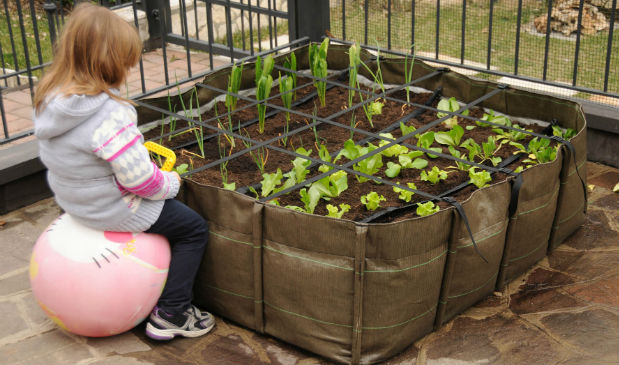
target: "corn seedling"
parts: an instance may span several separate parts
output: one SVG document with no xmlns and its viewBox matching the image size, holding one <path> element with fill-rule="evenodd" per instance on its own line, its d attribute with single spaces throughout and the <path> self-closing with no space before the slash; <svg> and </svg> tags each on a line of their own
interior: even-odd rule
<svg viewBox="0 0 619 365">
<path fill-rule="evenodd" d="M 227 107 L 229 112 L 235 110 L 237 104 L 238 98 L 234 94 L 238 94 L 241 84 L 243 64 L 237 67 L 235 63 L 232 68 L 231 72 L 229 76 L 228 87 L 225 102 L 226 107 Z"/>
<path fill-rule="evenodd" d="M 329 38 L 325 38 L 319 47 L 317 44 L 311 44 L 309 50 L 309 63 L 311 72 L 314 77 L 322 79 L 326 79 L 327 75 L 327 54 L 329 43 Z M 326 92 L 326 81 L 318 80 L 314 82 L 319 98 L 320 104 L 323 108 L 326 104 L 325 98 Z"/>
<path fill-rule="evenodd" d="M 290 57 L 290 58 L 287 57 L 283 64 L 285 68 L 289 69 L 292 71 L 287 71 L 286 73 L 288 77 L 292 79 L 292 89 L 295 89 L 293 96 L 293 98 L 296 100 L 297 75 L 296 71 L 297 69 L 296 57 L 294 52 L 291 52 Z"/>
<path fill-rule="evenodd" d="M 349 47 L 349 79 L 348 102 L 348 106 L 351 107 L 355 93 L 355 89 L 357 86 L 357 76 L 359 64 L 361 63 L 360 56 L 360 46 L 355 43 Z"/>
</svg>

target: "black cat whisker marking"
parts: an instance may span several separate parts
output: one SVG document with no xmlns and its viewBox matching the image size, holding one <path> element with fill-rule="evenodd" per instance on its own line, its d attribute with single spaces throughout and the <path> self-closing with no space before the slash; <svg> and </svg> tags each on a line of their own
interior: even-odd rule
<svg viewBox="0 0 619 365">
<path fill-rule="evenodd" d="M 98 261 L 97 261 L 95 257 L 92 257 L 92 258 L 98 267 L 101 268 L 101 266 Z"/>
<path fill-rule="evenodd" d="M 105 249 L 109 252 L 118 259 L 119 259 L 119 256 L 113 252 L 113 251 L 108 248 Z"/>
</svg>

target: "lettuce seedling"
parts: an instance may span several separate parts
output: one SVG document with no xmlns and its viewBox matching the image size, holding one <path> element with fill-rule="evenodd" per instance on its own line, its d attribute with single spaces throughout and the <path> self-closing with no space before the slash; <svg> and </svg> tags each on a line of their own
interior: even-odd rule
<svg viewBox="0 0 619 365">
<path fill-rule="evenodd" d="M 269 196 L 276 186 L 280 184 L 283 177 L 282 171 L 278 167 L 277 172 L 273 173 L 263 173 L 262 176 L 263 178 L 261 182 L 261 197 L 265 197 Z"/>
<path fill-rule="evenodd" d="M 402 166 L 396 163 L 391 162 L 387 162 L 387 168 L 385 171 L 385 175 L 391 178 L 398 176 L 401 170 Z"/>
<path fill-rule="evenodd" d="M 442 98 L 438 104 L 437 109 L 450 112 L 455 112 L 459 110 L 460 106 L 455 97 L 448 98 L 450 99 Z M 442 122 L 446 127 L 451 129 L 456 125 L 458 125 L 457 116 L 454 115 Z M 437 117 L 440 118 L 450 115 L 442 112 L 437 112 Z M 459 114 L 467 116 L 469 112 L 468 110 L 464 110 Z"/>
<path fill-rule="evenodd" d="M 311 184 L 309 189 L 304 188 L 300 190 L 301 201 L 304 203 L 306 212 L 313 214 L 314 210 L 321 198 L 328 200 L 339 195 L 348 188 L 346 171 L 338 171 L 329 176 L 327 176 Z"/>
<path fill-rule="evenodd" d="M 489 113 L 484 113 L 484 114 L 481 119 L 482 120 L 505 126 L 512 126 L 512 124 L 510 120 L 507 116 L 501 115 L 495 115 L 495 112 L 492 110 L 490 110 Z M 479 126 L 484 127 L 491 127 L 495 128 L 492 125 L 478 121 L 474 122 Z"/>
<path fill-rule="evenodd" d="M 373 191 L 369 193 L 360 197 L 361 203 L 365 205 L 367 210 L 373 211 L 380 207 L 380 202 L 382 201 L 386 201 L 385 197 Z"/>
<path fill-rule="evenodd" d="M 493 166 L 497 166 L 502 160 L 502 158 L 498 156 L 494 156 L 498 151 L 501 147 L 505 140 L 500 141 L 499 145 L 497 146 L 495 138 L 493 136 L 489 136 L 487 142 L 482 142 L 482 146 L 478 145 L 473 139 L 469 138 L 460 145 L 467 149 L 469 153 L 469 160 L 473 162 L 476 156 L 481 164 L 486 161 L 491 161 Z"/>
<path fill-rule="evenodd" d="M 429 201 L 425 203 L 417 203 L 417 207 L 416 211 L 417 215 L 421 217 L 430 215 L 435 213 L 439 211 L 440 210 L 439 206 L 434 204 L 432 201 Z"/>
<path fill-rule="evenodd" d="M 402 135 L 403 136 L 404 136 L 413 132 L 417 130 L 416 129 L 414 126 L 408 126 L 406 125 L 402 122 L 400 122 L 400 128 Z"/>
<path fill-rule="evenodd" d="M 350 205 L 346 204 L 339 204 L 339 208 L 331 204 L 327 204 L 325 208 L 329 211 L 328 212 L 327 216 L 332 217 L 338 218 L 342 218 L 343 214 L 344 214 L 350 210 Z"/>
<path fill-rule="evenodd" d="M 485 170 L 482 170 L 478 172 L 476 172 L 476 167 L 471 167 L 468 172 L 469 172 L 470 182 L 474 184 L 477 188 L 482 188 L 489 185 L 488 183 L 492 181 L 492 180 L 491 176 L 489 172 Z"/>
<path fill-rule="evenodd" d="M 454 125 L 452 129 L 448 132 L 435 132 L 434 137 L 435 141 L 441 144 L 455 147 L 459 147 L 463 134 L 464 136 L 464 129 L 458 125 Z"/>
<path fill-rule="evenodd" d="M 460 151 L 451 146 L 448 147 L 448 148 L 451 155 L 457 158 L 466 160 L 466 156 L 462 155 Z M 454 161 L 456 165 L 455 167 L 451 166 L 448 168 L 455 168 L 459 170 L 466 171 L 467 171 L 472 167 L 468 164 L 466 164 L 458 161 Z"/>
<path fill-rule="evenodd" d="M 398 194 L 399 194 L 398 198 L 406 202 L 410 202 L 414 193 L 415 192 L 410 191 L 397 187 L 393 186 L 393 191 Z M 417 189 L 416 185 L 413 183 L 407 183 L 407 186 L 412 189 Z M 399 181 L 398 184 L 400 184 Z"/>
<path fill-rule="evenodd" d="M 539 139 L 537 136 L 530 141 L 528 146 L 529 154 L 529 158 L 524 160 L 523 162 L 535 164 L 540 163 L 544 163 L 552 161 L 556 158 L 557 148 L 550 146 L 550 140 L 546 138 Z"/>
<path fill-rule="evenodd" d="M 576 135 L 576 131 L 575 130 L 571 128 L 567 128 L 565 131 L 560 127 L 556 125 L 552 126 L 553 135 L 556 136 L 560 137 L 565 140 L 569 140 L 570 139 Z"/>
<path fill-rule="evenodd" d="M 378 153 L 362 160 L 353 166 L 353 170 L 364 173 L 368 175 L 373 175 L 378 172 L 383 165 L 382 154 Z M 372 151 L 378 147 L 369 143 L 367 147 L 362 148 L 360 155 L 364 155 Z M 355 175 L 355 176 L 359 182 L 364 182 L 369 180 L 361 176 Z"/>
<path fill-rule="evenodd" d="M 438 147 L 431 147 L 434 142 L 435 138 L 435 136 L 434 132 L 430 131 L 421 135 L 418 139 L 417 146 L 421 147 L 425 149 L 434 151 L 440 153 L 442 153 L 442 148 Z M 431 154 L 428 154 L 428 157 L 432 158 L 436 158 L 439 156 Z"/>
<path fill-rule="evenodd" d="M 405 154 L 398 155 L 399 164 L 404 168 L 410 168 L 423 169 L 428 165 L 428 161 L 422 158 L 419 158 L 419 156 L 423 156 L 425 154 L 421 151 L 412 151 Z"/>
<path fill-rule="evenodd" d="M 446 179 L 448 175 L 448 171 L 441 170 L 436 166 L 434 166 L 431 170 L 427 172 L 424 170 L 421 171 L 421 180 L 423 181 L 427 181 L 433 184 L 435 184 L 442 180 Z"/>
<path fill-rule="evenodd" d="M 408 148 L 399 144 L 395 144 L 382 151 L 382 154 L 387 157 L 392 157 L 397 156 L 408 153 Z M 382 147 L 390 143 L 395 139 L 391 133 L 381 133 L 380 136 L 388 139 L 392 141 L 384 140 L 380 141 L 378 147 Z"/>
<path fill-rule="evenodd" d="M 292 171 L 296 182 L 299 183 L 305 180 L 306 176 L 309 172 L 307 169 L 311 163 L 311 161 L 307 159 L 301 157 L 297 157 L 292 161 L 293 167 Z M 300 147 L 295 150 L 296 153 L 301 155 L 308 156 L 311 154 L 311 150 L 306 150 L 302 147 Z"/>
</svg>

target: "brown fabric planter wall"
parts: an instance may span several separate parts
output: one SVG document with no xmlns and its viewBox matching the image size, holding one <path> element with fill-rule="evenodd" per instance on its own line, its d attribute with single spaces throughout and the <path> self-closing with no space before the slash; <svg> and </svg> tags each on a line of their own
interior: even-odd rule
<svg viewBox="0 0 619 365">
<path fill-rule="evenodd" d="M 507 214 L 511 189 L 509 181 L 504 181 L 473 193 L 462 205 L 468 219 L 468 223 L 478 248 L 479 254 L 475 249 L 468 230 L 461 216 L 456 216 L 452 227 L 446 268 L 436 324 L 440 326 L 461 312 L 493 292 L 497 278 L 503 253 L 507 223 Z"/>
<path fill-rule="evenodd" d="M 476 191 L 462 205 L 477 245 L 486 262 L 476 252 L 463 219 L 454 207 L 443 209 L 434 215 L 386 224 L 366 224 L 302 213 L 257 201 L 248 196 L 186 180 L 182 199 L 210 222 L 210 241 L 194 287 L 196 303 L 219 315 L 262 333 L 266 333 L 337 362 L 370 364 L 388 359 L 486 296 L 528 270 L 583 223 L 586 207 L 582 184 L 575 167 L 574 158 L 581 176 L 585 177 L 586 142 L 584 113 L 578 104 L 562 99 L 504 87 L 488 81 L 476 80 L 451 72 L 442 72 L 416 85 L 431 90 L 442 87 L 444 95 L 468 103 L 494 90 L 501 90 L 478 105 L 512 116 L 550 121 L 555 118 L 563 128 L 575 128 L 579 133 L 571 140 L 575 154 L 563 146 L 554 161 L 525 170 L 514 216 L 508 215 L 514 177 Z M 380 62 L 385 83 L 404 83 L 404 58 L 392 58 Z M 348 46 L 331 44 L 327 59 L 330 69 L 348 68 Z M 203 83 L 226 89 L 230 68 L 207 74 Z M 243 70 L 242 88 L 254 87 L 254 63 L 246 63 Z M 413 72 L 413 79 L 428 75 L 437 69 L 417 60 Z M 307 69 L 308 47 L 295 49 L 299 69 Z M 141 123 L 160 118 L 155 111 L 138 108 Z M 206 103 L 216 95 L 212 90 L 199 89 L 200 103 Z M 152 105 L 167 108 L 167 97 L 147 100 Z M 275 57 L 276 64 L 284 60 L 286 54 Z M 362 49 L 362 59 L 371 54 Z M 359 74 L 370 75 L 362 67 Z"/>
<path fill-rule="evenodd" d="M 510 217 L 505 244 L 505 248 L 499 278 L 497 282 L 497 287 L 502 288 L 508 283 L 525 272 L 541 259 L 546 256 L 550 234 L 555 215 L 557 199 L 560 188 L 559 176 L 562 166 L 562 154 L 560 150 L 555 161 L 535 166 L 522 172 L 523 182 L 519 195 L 518 208 L 514 215 Z"/>
</svg>

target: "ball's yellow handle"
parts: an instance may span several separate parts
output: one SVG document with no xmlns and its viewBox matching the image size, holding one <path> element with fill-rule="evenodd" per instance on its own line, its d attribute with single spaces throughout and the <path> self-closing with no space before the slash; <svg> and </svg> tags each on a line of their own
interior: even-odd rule
<svg viewBox="0 0 619 365">
<path fill-rule="evenodd" d="M 166 158 L 164 163 L 161 168 L 161 170 L 166 171 L 171 171 L 174 166 L 176 161 L 176 157 L 175 153 L 171 150 L 163 146 L 158 144 L 151 141 L 144 142 L 145 147 L 150 151 Z"/>
</svg>

